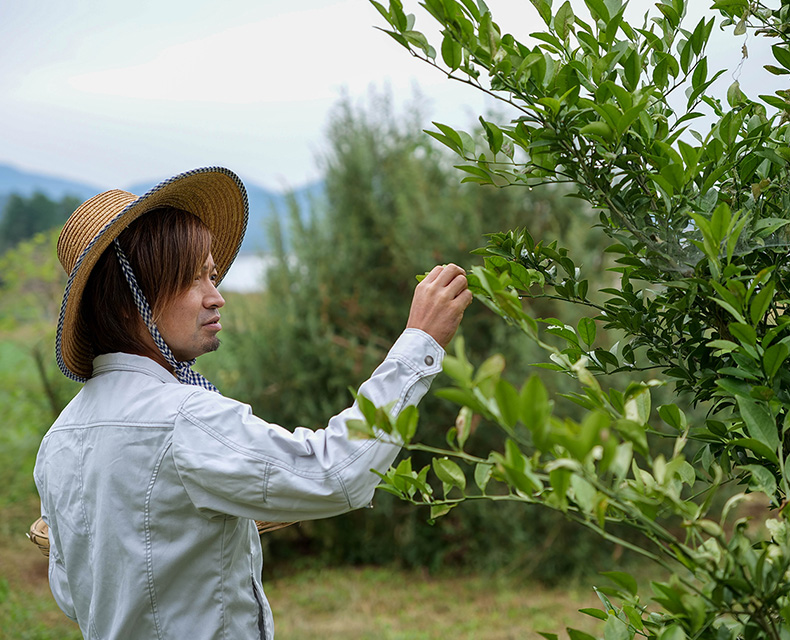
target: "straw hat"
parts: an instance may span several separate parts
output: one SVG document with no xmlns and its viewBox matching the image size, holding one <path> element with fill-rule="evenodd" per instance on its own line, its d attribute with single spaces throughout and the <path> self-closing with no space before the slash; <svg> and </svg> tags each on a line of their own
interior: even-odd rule
<svg viewBox="0 0 790 640">
<path fill-rule="evenodd" d="M 248 203 L 246 191 L 241 181 L 233 172 L 221 167 L 205 167 L 182 173 L 159 184 L 140 197 L 125 191 L 113 190 L 96 195 L 79 206 L 67 221 L 59 237 L 57 248 L 58 258 L 69 277 L 62 302 L 57 332 L 56 353 L 60 369 L 68 377 L 84 383 L 92 374 L 92 351 L 86 329 L 81 320 L 79 309 L 84 289 L 92 269 L 103 252 L 126 227 L 139 217 L 155 208 L 169 206 L 188 211 L 201 219 L 213 233 L 212 254 L 218 270 L 218 281 L 223 278 L 238 253 L 246 228 L 248 216 Z"/>
</svg>

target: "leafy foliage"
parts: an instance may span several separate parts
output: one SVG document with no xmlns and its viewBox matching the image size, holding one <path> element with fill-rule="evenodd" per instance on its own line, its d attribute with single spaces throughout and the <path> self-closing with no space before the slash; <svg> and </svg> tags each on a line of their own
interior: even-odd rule
<svg viewBox="0 0 790 640">
<path fill-rule="evenodd" d="M 56 228 L 23 241 L 0 256 L 0 338 L 12 339 L 16 346 L 29 354 L 35 364 L 38 380 L 31 393 L 46 399 L 49 419 L 54 420 L 76 391 L 77 385 L 66 379 L 61 375 L 52 356 L 55 333 L 62 294 L 66 281 L 66 277 L 57 259 L 56 247 L 59 230 Z M 37 424 L 34 432 L 40 435 L 49 425 Z"/>
<path fill-rule="evenodd" d="M 686 27 L 686 0 L 659 0 L 640 26 L 627 23 L 622 0 L 585 0 L 583 14 L 567 1 L 555 8 L 550 0 L 531 0 L 545 26 L 528 46 L 502 30 L 482 1 L 425 0 L 423 7 L 441 26 L 441 46 L 433 46 L 398 0 L 372 2 L 387 22 L 386 32 L 419 59 L 505 102 L 514 111 L 512 121 L 496 123 L 481 118 L 482 137 L 438 123 L 430 135 L 460 155 L 465 181 L 504 186 L 565 183 L 600 212 L 599 222 L 608 237 L 620 286 L 594 289 L 571 251 L 528 227 L 493 233 L 469 279 L 479 300 L 549 354 L 545 367 L 576 379 L 579 386 L 571 396 L 587 413 L 579 420 L 558 417 L 543 383 L 535 377 L 517 386 L 501 378 L 505 359 L 495 355 L 475 369 L 461 347 L 445 368 L 456 385 L 439 393 L 460 406 L 457 422 L 431 465 L 418 470 L 405 461 L 382 477 L 383 487 L 409 501 L 430 505 L 434 519 L 469 500 L 516 501 L 550 508 L 666 567 L 672 578 L 651 585 L 659 611 L 649 611 L 630 575 L 609 572 L 615 587 L 600 590 L 604 611 L 586 611 L 604 621 L 604 638 L 785 638 L 790 636 L 790 601 L 785 576 L 790 566 L 785 505 L 788 494 L 790 382 L 785 364 L 790 351 L 786 259 L 790 201 L 790 94 L 783 90 L 751 100 L 735 82 L 727 92 L 727 104 L 713 96 L 712 84 L 724 71 L 710 69 L 705 49 L 716 20 L 712 15 Z M 790 4 L 721 0 L 712 5 L 736 36 L 750 31 L 776 39 L 769 73 L 790 74 Z M 726 522 L 745 493 L 732 496 L 719 515 L 711 509 L 722 486 L 734 482 L 767 496 L 775 510 L 761 538 L 747 533 L 745 521 Z M 507 437 L 504 447 L 482 456 L 469 454 L 464 446 L 475 414 L 496 423 Z M 549 297 L 587 310 L 588 317 L 573 323 L 529 314 L 522 301 Z M 676 398 L 652 411 L 652 391 L 669 381 Z M 679 403 L 684 393 L 707 414 L 692 421 Z M 600 382 L 625 371 L 632 381 L 605 389 Z M 637 543 L 618 537 L 614 523 L 641 533 Z M 377 414 L 367 422 L 409 435 Z M 702 116 L 709 130 L 696 130 L 693 122 Z"/>
</svg>

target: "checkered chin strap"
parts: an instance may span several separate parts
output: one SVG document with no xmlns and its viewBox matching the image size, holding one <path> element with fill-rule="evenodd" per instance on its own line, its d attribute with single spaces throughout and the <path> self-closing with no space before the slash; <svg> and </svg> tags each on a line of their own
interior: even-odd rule
<svg viewBox="0 0 790 640">
<path fill-rule="evenodd" d="M 177 361 L 171 350 L 162 337 L 153 319 L 153 315 L 150 306 L 138 284 L 132 268 L 117 239 L 114 239 L 113 245 L 123 273 L 132 293 L 136 305 L 157 347 L 167 362 L 173 369 L 178 380 L 184 384 L 199 386 L 214 392 L 219 393 L 217 388 L 202 375 L 192 370 L 195 359 L 181 362 Z"/>
</svg>

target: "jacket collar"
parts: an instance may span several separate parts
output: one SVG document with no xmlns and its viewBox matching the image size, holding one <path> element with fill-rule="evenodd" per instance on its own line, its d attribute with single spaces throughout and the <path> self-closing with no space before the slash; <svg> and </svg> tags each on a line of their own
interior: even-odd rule
<svg viewBox="0 0 790 640">
<path fill-rule="evenodd" d="M 103 354 L 93 359 L 93 377 L 106 373 L 116 371 L 131 371 L 151 376 L 158 379 L 164 383 L 181 384 L 173 374 L 150 358 L 142 356 L 118 352 L 119 353 Z"/>
</svg>

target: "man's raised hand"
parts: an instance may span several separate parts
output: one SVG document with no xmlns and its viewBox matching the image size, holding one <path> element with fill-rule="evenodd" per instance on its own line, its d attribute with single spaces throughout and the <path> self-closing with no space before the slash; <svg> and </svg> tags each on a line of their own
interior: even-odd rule
<svg viewBox="0 0 790 640">
<path fill-rule="evenodd" d="M 468 289 L 468 285 L 464 270 L 453 264 L 437 265 L 416 287 L 406 328 L 418 328 L 430 335 L 444 348 L 448 345 L 459 325 L 465 310 L 473 300 L 473 295 Z"/>
</svg>

